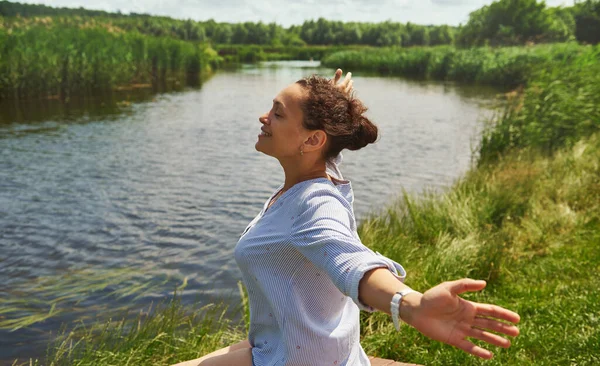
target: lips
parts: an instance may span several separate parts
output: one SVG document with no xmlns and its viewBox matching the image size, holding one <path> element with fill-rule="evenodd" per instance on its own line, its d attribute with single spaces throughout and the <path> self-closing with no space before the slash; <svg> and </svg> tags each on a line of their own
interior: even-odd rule
<svg viewBox="0 0 600 366">
<path fill-rule="evenodd" d="M 272 135 L 272 134 L 266 131 L 262 128 L 261 129 L 261 136 L 271 137 Z"/>
</svg>

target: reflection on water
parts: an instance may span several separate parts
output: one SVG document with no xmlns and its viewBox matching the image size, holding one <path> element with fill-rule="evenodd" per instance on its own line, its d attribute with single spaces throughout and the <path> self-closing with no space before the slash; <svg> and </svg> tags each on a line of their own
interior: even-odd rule
<svg viewBox="0 0 600 366">
<path fill-rule="evenodd" d="M 237 285 L 240 275 L 233 258 L 233 249 L 241 232 L 283 178 L 278 162 L 255 151 L 254 146 L 260 126 L 257 117 L 270 108 L 272 98 L 282 87 L 312 73 L 333 75 L 333 70 L 318 68 L 318 63 L 279 62 L 219 72 L 199 88 L 157 95 L 142 90 L 72 101 L 68 106 L 52 100 L 0 105 L 0 297 L 16 296 L 13 290 L 36 278 L 60 275 L 81 269 L 133 269 L 142 274 L 134 278 L 141 283 L 162 276 L 173 279 L 134 302 L 127 298 L 90 296 L 84 300 L 91 306 L 146 306 L 153 299 L 169 296 L 185 276 L 189 280 L 182 301 L 211 301 L 227 295 L 238 301 Z M 485 108 L 493 91 L 435 83 L 408 81 L 397 78 L 369 77 L 354 73 L 356 93 L 370 109 L 367 113 L 382 131 L 379 142 L 358 152 L 346 152 L 342 171 L 352 181 L 356 196 L 355 207 L 358 220 L 388 203 L 404 189 L 410 192 L 447 185 L 469 167 L 472 144 L 476 142 L 482 119 L 491 112 Z M 0 359 L 43 355 L 49 332 L 79 317 L 92 315 L 84 308 L 78 313 L 66 311 L 52 318 L 15 332 L 0 331 Z"/>
</svg>

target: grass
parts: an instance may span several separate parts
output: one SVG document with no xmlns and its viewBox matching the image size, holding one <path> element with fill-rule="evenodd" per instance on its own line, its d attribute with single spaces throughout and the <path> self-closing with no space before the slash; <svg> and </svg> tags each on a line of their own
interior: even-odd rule
<svg viewBox="0 0 600 366">
<path fill-rule="evenodd" d="M 70 95 L 86 93 L 97 90 L 110 90 L 122 85 L 139 84 L 155 85 L 173 80 L 179 80 L 183 83 L 193 85 L 199 83 L 202 75 L 218 65 L 220 59 L 214 50 L 207 45 L 199 43 L 182 41 L 166 37 L 154 37 L 95 24 L 85 25 L 53 22 L 46 24 L 34 23 L 26 26 L 14 28 L 0 28 L 0 99 L 16 99 L 60 96 L 64 100 L 68 100 Z"/>
<path fill-rule="evenodd" d="M 236 343 L 243 339 L 243 332 L 228 318 L 227 307 L 224 303 L 206 305 L 202 307 L 182 306 L 176 296 L 171 302 L 159 304 L 154 310 L 151 304 L 145 312 L 140 312 L 135 318 L 124 314 L 120 320 L 109 320 L 103 323 L 97 323 L 90 325 L 82 325 L 70 331 L 64 330 L 52 346 L 48 360 L 31 360 L 24 362 L 15 361 L 12 365 L 48 365 L 52 366 L 63 365 L 140 365 L 144 364 L 167 365 L 175 363 L 179 360 L 198 358 L 216 348 L 220 348 L 225 344 Z"/>
<path fill-rule="evenodd" d="M 382 48 L 342 51 L 331 54 L 321 61 L 324 66 L 334 68 L 340 67 L 345 70 L 374 72 L 384 75 L 396 75 L 414 78 L 426 78 L 438 80 L 448 80 L 469 83 L 478 83 L 510 89 L 527 83 L 535 77 L 538 70 L 557 69 L 560 64 L 567 64 L 580 57 L 593 57 L 598 55 L 598 46 L 582 46 L 575 43 L 562 44 L 540 45 L 529 47 L 478 48 L 460 49 L 450 46 L 399 48 Z"/>
<path fill-rule="evenodd" d="M 108 270 L 82 269 L 59 276 L 42 277 L 32 280 L 23 280 L 0 292 L 5 292 L 0 300 L 0 329 L 12 331 L 40 324 L 51 318 L 64 315 L 76 320 L 64 325 L 48 346 L 47 355 L 44 359 L 14 360 L 13 365 L 114 365 L 165 364 L 174 363 L 181 357 L 197 358 L 222 344 L 231 343 L 241 340 L 246 329 L 243 322 L 248 320 L 244 317 L 236 324 L 232 319 L 234 314 L 243 313 L 243 304 L 233 307 L 223 300 L 214 303 L 183 306 L 178 293 L 186 287 L 187 279 L 173 278 L 131 269 L 114 269 Z M 174 296 L 155 304 L 139 305 L 141 296 L 159 293 L 168 285 L 176 286 Z M 94 304 L 105 298 L 120 300 L 121 307 L 98 305 Z"/>
<path fill-rule="evenodd" d="M 95 269 L 87 268 L 67 272 L 59 276 L 40 277 L 30 280 L 22 280 L 0 289 L 1 296 L 0 301 L 0 329 L 13 331 L 33 325 L 60 314 L 69 314 L 76 317 L 81 321 L 90 319 L 90 313 L 103 313 L 109 311 L 104 307 L 89 304 L 88 300 L 93 296 L 97 300 L 108 298 L 115 300 L 124 300 L 131 305 L 144 296 L 160 290 L 169 285 L 175 285 L 179 291 L 187 286 L 187 279 L 176 279 L 156 273 L 142 273 L 136 270 L 126 268 L 116 269 Z M 114 311 L 126 311 L 128 307 L 120 309 L 110 309 Z"/>
<path fill-rule="evenodd" d="M 427 195 L 416 198 L 408 195 L 385 215 L 369 219 L 361 226 L 360 235 L 366 245 L 404 264 L 409 274 L 407 282 L 411 287 L 424 290 L 439 282 L 465 277 L 488 280 L 487 290 L 468 297 L 476 301 L 495 303 L 517 311 L 521 316 L 521 333 L 509 350 L 498 350 L 495 360 L 485 364 L 553 365 L 560 364 L 597 364 L 600 360 L 600 294 L 600 279 L 593 274 L 600 270 L 600 160 L 600 140 L 597 134 L 568 148 L 561 149 L 551 157 L 528 151 L 521 151 L 509 154 L 493 164 L 474 170 L 443 195 Z M 385 314 L 362 314 L 363 346 L 368 353 L 382 357 L 430 365 L 477 364 L 481 362 L 451 347 L 427 339 L 411 328 L 397 334 Z"/>
<path fill-rule="evenodd" d="M 535 146 L 547 153 L 551 153 L 562 146 L 571 146 L 582 138 L 600 131 L 600 45 L 595 47 L 585 47 L 582 52 L 577 52 L 567 61 L 557 62 L 538 69 L 531 78 L 528 87 L 521 92 L 510 93 L 511 97 L 507 106 L 487 130 L 481 142 L 479 165 L 485 165 L 507 151 Z"/>
</svg>

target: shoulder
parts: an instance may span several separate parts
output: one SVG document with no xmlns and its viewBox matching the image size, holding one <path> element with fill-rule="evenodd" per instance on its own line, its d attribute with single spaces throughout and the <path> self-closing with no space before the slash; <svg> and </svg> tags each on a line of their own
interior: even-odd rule
<svg viewBox="0 0 600 366">
<path fill-rule="evenodd" d="M 295 203 L 293 218 L 293 223 L 291 232 L 302 232 L 302 235 L 307 235 L 304 230 L 309 228 L 316 230 L 321 233 L 325 230 L 329 232 L 329 235 L 340 235 L 341 232 L 344 237 L 353 235 L 356 229 L 356 224 L 353 211 L 352 206 L 339 191 L 330 181 L 313 182 L 302 189 L 294 199 Z"/>
<path fill-rule="evenodd" d="M 300 211 L 311 209 L 319 208 L 348 211 L 350 214 L 352 211 L 352 206 L 334 185 L 329 181 L 320 181 L 316 182 L 312 182 L 303 187 L 298 193 L 298 195 L 295 200 L 297 206 Z"/>
</svg>

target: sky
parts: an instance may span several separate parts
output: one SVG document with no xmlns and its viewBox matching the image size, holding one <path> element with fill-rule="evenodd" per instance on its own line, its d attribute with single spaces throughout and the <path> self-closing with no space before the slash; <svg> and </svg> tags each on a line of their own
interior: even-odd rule
<svg viewBox="0 0 600 366">
<path fill-rule="evenodd" d="M 20 0 L 16 2 L 40 4 L 57 7 L 81 7 L 98 10 L 145 13 L 168 16 L 181 19 L 205 20 L 212 19 L 218 22 L 228 22 L 235 23 L 248 21 L 269 23 L 274 22 L 285 27 L 295 24 L 301 24 L 306 20 L 324 18 L 331 20 L 370 22 L 380 22 L 388 20 L 405 23 L 410 22 L 418 24 L 441 24 L 456 25 L 467 22 L 469 13 L 494 1 L 478 0 L 98 0 L 91 2 L 87 0 Z M 574 0 L 546 0 L 548 6 L 573 5 Z"/>
</svg>

